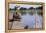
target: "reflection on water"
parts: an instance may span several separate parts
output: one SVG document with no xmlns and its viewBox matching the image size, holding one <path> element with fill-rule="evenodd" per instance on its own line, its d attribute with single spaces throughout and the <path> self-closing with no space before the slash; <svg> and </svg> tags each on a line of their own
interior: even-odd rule
<svg viewBox="0 0 46 33">
<path fill-rule="evenodd" d="M 19 24 L 23 26 L 24 24 L 24 28 L 26 26 L 28 26 L 28 28 L 35 28 L 35 24 L 36 26 L 36 28 L 42 28 L 42 16 L 37 14 L 38 13 L 34 14 L 31 14 L 27 13 L 23 15 L 21 15 L 22 20 L 21 18 L 21 20 L 22 24 Z M 13 18 L 13 14 L 12 11 L 9 15 L 9 19 L 12 19 Z M 14 21 L 13 23 L 15 24 Z M 15 25 L 14 24 L 14 26 L 15 26 Z M 17 26 L 17 25 L 16 24 L 16 26 Z"/>
<path fill-rule="evenodd" d="M 28 14 L 20 16 L 22 17 L 22 21 L 24 25 L 28 25 L 29 28 L 35 28 L 35 22 L 36 24 L 35 18 L 37 21 L 37 27 L 40 28 L 42 27 L 42 16 L 41 16 L 37 14 L 37 20 L 35 17 L 36 14 L 30 15 L 31 14 Z"/>
</svg>

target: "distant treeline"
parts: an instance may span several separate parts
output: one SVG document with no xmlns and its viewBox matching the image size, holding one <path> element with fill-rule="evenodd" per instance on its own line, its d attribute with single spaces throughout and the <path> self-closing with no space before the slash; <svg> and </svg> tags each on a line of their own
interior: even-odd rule
<svg viewBox="0 0 46 33">
<path fill-rule="evenodd" d="M 21 7 L 20 10 L 28 10 L 26 9 L 30 10 L 33 9 L 40 10 L 38 9 L 42 10 L 43 8 L 43 6 L 39 7 L 33 8 L 35 7 L 25 8 Z M 13 9 L 9 8 L 9 10 L 17 10 L 18 7 L 14 7 Z"/>
</svg>

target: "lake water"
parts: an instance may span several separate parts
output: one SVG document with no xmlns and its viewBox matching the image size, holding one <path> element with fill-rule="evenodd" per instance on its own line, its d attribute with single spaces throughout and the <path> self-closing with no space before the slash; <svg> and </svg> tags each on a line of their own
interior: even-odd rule
<svg viewBox="0 0 46 33">
<path fill-rule="evenodd" d="M 21 22 L 20 22 L 21 24 L 20 25 L 25 27 L 25 26 L 28 26 L 28 28 L 42 28 L 42 16 L 37 14 L 33 14 L 33 15 L 31 15 L 27 13 L 27 14 L 21 15 L 21 17 L 22 19 L 21 19 Z M 9 19 L 12 19 L 13 18 L 12 16 L 13 16 L 13 13 L 11 13 L 9 14 Z M 13 24 L 17 24 L 13 22 Z M 13 25 L 14 27 L 15 25 Z M 35 27 L 35 26 L 37 26 Z M 16 26 L 17 26 L 17 25 Z"/>
<path fill-rule="evenodd" d="M 27 14 L 20 17 L 22 17 L 22 20 L 21 20 L 26 27 L 27 24 L 29 28 L 35 28 L 35 25 L 37 25 L 37 28 L 42 28 L 42 16 L 37 15 L 39 14 L 35 15 L 37 14 L 29 15 L 31 14 Z"/>
</svg>

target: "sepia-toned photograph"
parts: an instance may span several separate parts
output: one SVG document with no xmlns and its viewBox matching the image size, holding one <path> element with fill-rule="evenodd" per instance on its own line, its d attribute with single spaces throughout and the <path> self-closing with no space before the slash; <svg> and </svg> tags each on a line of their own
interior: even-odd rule
<svg viewBox="0 0 46 33">
<path fill-rule="evenodd" d="M 43 25 L 42 21 L 43 23 L 43 5 L 38 5 L 26 4 L 19 4 L 13 3 L 9 3 L 8 6 L 8 13 L 9 11 L 8 18 L 8 30 L 14 30 L 19 29 L 17 30 L 21 29 L 19 30 L 23 29 L 21 30 L 25 29 L 34 30 L 35 29 L 42 30 Z"/>
</svg>

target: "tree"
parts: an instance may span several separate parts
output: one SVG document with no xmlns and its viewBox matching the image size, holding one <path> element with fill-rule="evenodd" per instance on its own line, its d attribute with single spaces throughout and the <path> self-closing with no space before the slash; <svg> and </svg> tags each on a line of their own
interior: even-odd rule
<svg viewBox="0 0 46 33">
<path fill-rule="evenodd" d="M 20 10 L 26 10 L 26 8 L 21 7 Z"/>
<path fill-rule="evenodd" d="M 17 7 L 15 6 L 14 10 L 17 10 Z"/>
<path fill-rule="evenodd" d="M 14 8 L 12 9 L 13 8 L 9 8 L 9 10 L 14 10 Z"/>
<path fill-rule="evenodd" d="M 43 6 L 35 8 L 37 9 L 41 9 L 42 11 L 43 7 Z"/>
<path fill-rule="evenodd" d="M 31 9 L 35 9 L 32 7 L 28 8 Z"/>
</svg>

